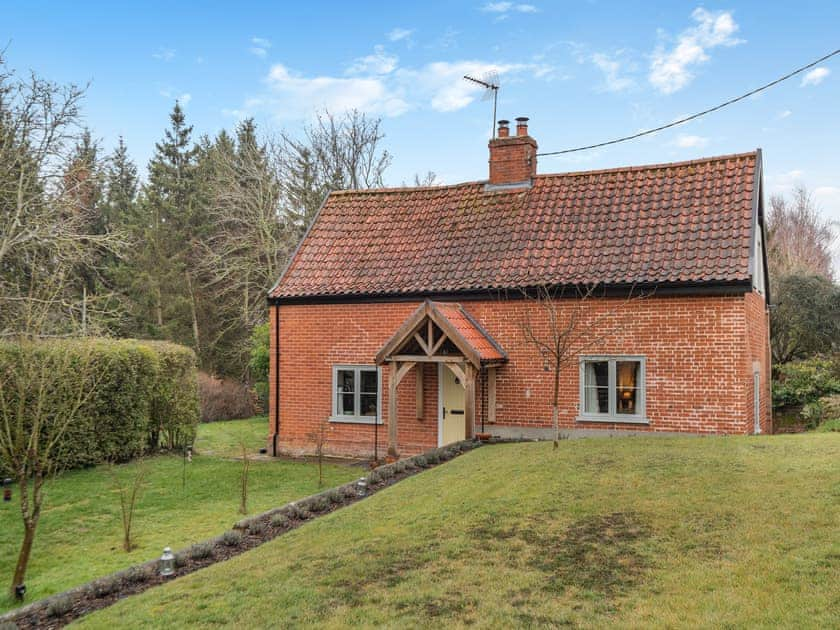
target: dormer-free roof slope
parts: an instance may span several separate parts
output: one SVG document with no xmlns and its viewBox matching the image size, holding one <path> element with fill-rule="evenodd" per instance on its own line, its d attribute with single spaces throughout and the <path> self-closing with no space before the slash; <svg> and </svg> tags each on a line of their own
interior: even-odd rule
<svg viewBox="0 0 840 630">
<path fill-rule="evenodd" d="M 750 260 L 760 175 L 760 151 L 675 163 L 534 176 L 528 185 L 512 190 L 475 182 L 450 186 L 334 192 L 329 196 L 282 277 L 269 294 L 274 299 L 326 296 L 375 296 L 426 295 L 558 285 L 602 283 L 606 285 L 689 285 L 749 283 L 752 272 Z"/>
</svg>

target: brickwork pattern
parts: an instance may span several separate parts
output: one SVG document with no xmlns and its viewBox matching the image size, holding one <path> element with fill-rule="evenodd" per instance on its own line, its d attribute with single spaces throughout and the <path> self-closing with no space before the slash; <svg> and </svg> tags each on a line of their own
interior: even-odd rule
<svg viewBox="0 0 840 630">
<path fill-rule="evenodd" d="M 651 297 L 632 302 L 608 298 L 591 299 L 586 303 L 582 331 L 588 319 L 597 320 L 606 334 L 601 345 L 585 348 L 585 354 L 646 356 L 646 413 L 649 425 L 579 421 L 579 364 L 577 358 L 564 368 L 561 379 L 560 420 L 563 428 L 621 429 L 710 434 L 744 434 L 753 432 L 753 366 L 758 365 L 762 376 L 761 431 L 771 431 L 769 392 L 768 329 L 763 297 L 755 293 L 729 297 Z M 282 452 L 297 454 L 312 452 L 311 434 L 332 412 L 332 366 L 336 364 L 372 365 L 374 355 L 420 303 L 410 301 L 350 304 L 284 305 L 271 307 L 271 335 L 270 426 L 272 432 L 277 398 L 275 388 L 275 316 L 280 315 L 280 430 L 277 445 Z M 508 353 L 509 362 L 497 370 L 497 425 L 550 427 L 552 375 L 522 335 L 520 323 L 528 319 L 536 329 L 548 330 L 544 311 L 531 300 L 491 300 L 461 301 L 462 305 Z M 425 365 L 423 418 L 416 418 L 415 377 L 410 372 L 398 386 L 398 440 L 401 454 L 408 455 L 437 446 L 438 404 L 437 365 Z M 339 455 L 368 456 L 374 452 L 374 425 L 329 422 L 327 452 Z M 382 408 L 384 418 L 378 429 L 380 456 L 387 450 L 388 369 L 382 369 Z M 482 374 L 477 382 L 477 431 L 486 417 L 486 375 Z M 570 300 L 562 300 L 560 310 L 574 308 Z"/>
</svg>

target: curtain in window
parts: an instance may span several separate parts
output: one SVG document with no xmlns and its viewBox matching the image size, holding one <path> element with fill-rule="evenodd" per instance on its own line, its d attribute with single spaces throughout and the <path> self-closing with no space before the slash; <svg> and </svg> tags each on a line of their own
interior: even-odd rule
<svg viewBox="0 0 840 630">
<path fill-rule="evenodd" d="M 590 361 L 585 363 L 584 384 L 585 393 L 584 410 L 587 413 L 601 413 L 605 414 L 609 412 L 609 364 L 605 361 Z"/>
</svg>

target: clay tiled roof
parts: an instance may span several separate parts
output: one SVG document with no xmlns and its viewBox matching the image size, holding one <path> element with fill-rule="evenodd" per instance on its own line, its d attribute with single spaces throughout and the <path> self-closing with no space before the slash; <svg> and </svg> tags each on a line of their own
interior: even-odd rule
<svg viewBox="0 0 840 630">
<path fill-rule="evenodd" d="M 426 294 L 527 287 L 550 284 L 701 283 L 749 282 L 752 214 L 760 153 L 754 152 L 679 163 L 535 176 L 531 187 L 514 190 L 490 189 L 483 181 L 450 186 L 338 192 L 331 194 L 281 279 L 271 292 L 272 297 Z"/>
<path fill-rule="evenodd" d="M 409 316 L 377 353 L 376 358 L 377 364 L 381 364 L 396 355 L 414 354 L 418 351 L 405 350 L 407 346 L 414 344 L 418 335 L 426 341 L 427 347 L 419 346 L 421 355 L 425 350 L 426 356 L 436 356 L 440 354 L 435 348 L 441 344 L 443 335 L 453 343 L 477 368 L 483 364 L 494 364 L 507 361 L 507 356 L 502 348 L 460 304 L 451 302 L 434 302 L 427 299 Z M 426 334 L 426 326 L 430 321 L 439 332 Z"/>
<path fill-rule="evenodd" d="M 463 308 L 460 304 L 436 302 L 432 305 L 458 332 L 463 338 L 475 351 L 479 356 L 482 362 L 506 360 L 506 356 L 497 344 Z"/>
</svg>

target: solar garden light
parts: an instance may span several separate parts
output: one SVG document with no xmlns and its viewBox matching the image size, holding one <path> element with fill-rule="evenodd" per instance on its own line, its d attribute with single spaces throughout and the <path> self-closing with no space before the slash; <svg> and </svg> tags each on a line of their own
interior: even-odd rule
<svg viewBox="0 0 840 630">
<path fill-rule="evenodd" d="M 364 477 L 361 477 L 356 483 L 356 492 L 358 497 L 362 497 L 366 496 L 367 490 L 367 485 L 366 481 Z"/>
<path fill-rule="evenodd" d="M 5 478 L 2 483 L 3 487 L 3 502 L 10 502 L 12 499 L 12 484 L 13 480 L 10 478 Z"/>
<path fill-rule="evenodd" d="M 25 584 L 19 584 L 14 586 L 14 591 L 15 599 L 18 601 L 23 601 L 25 595 L 26 589 Z"/>
<path fill-rule="evenodd" d="M 165 547 L 162 555 L 159 561 L 160 575 L 164 577 L 169 577 L 175 574 L 174 568 L 175 558 L 170 547 Z"/>
</svg>

